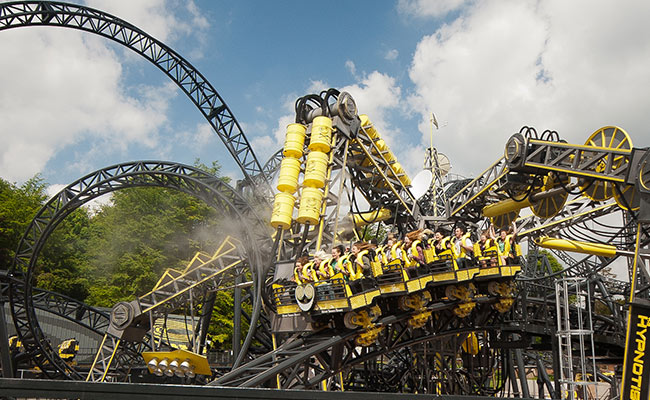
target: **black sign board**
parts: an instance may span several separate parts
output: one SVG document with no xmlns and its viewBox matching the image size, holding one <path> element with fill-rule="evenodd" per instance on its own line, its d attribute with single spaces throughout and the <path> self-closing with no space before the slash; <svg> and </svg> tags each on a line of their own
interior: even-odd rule
<svg viewBox="0 0 650 400">
<path fill-rule="evenodd" d="M 621 399 L 640 400 L 646 400 L 650 399 L 650 343 L 647 342 L 650 335 L 650 302 L 638 299 L 633 302 L 630 305 L 626 343 L 626 349 L 623 376 L 623 383 L 621 395 Z"/>
</svg>

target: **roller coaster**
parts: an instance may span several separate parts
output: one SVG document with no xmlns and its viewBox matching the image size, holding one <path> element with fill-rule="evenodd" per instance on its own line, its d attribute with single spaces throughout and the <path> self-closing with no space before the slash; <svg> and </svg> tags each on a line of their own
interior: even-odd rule
<svg viewBox="0 0 650 400">
<path fill-rule="evenodd" d="M 296 99 L 295 122 L 287 126 L 285 145 L 262 166 L 229 108 L 209 82 L 190 63 L 167 46 L 124 20 L 92 8 L 57 2 L 18 1 L 0 4 L 0 29 L 35 26 L 67 27 L 101 35 L 133 50 L 156 65 L 190 98 L 233 156 L 243 175 L 236 188 L 199 169 L 167 161 L 135 161 L 110 166 L 86 175 L 61 190 L 37 213 L 21 240 L 13 263 L 2 274 L 2 300 L 7 299 L 21 350 L 18 357 L 1 337 L 3 375 L 10 378 L 13 363 L 31 369 L 40 378 L 111 382 L 148 380 L 155 383 L 266 388 L 552 398 L 633 398 L 647 389 L 647 376 L 638 371 L 640 349 L 636 318 L 643 321 L 650 280 L 647 267 L 650 213 L 650 150 L 633 146 L 631 137 L 621 127 L 607 126 L 595 130 L 582 145 L 566 143 L 557 132 L 524 126 L 506 141 L 504 155 L 474 179 L 451 178 L 438 148 L 427 148 L 424 173 L 411 180 L 370 119 L 349 93 L 328 89 Z M 116 303 L 109 314 L 60 295 L 34 288 L 35 263 L 49 235 L 68 214 L 100 195 L 142 185 L 170 188 L 198 197 L 237 224 L 212 254 L 198 253 L 183 271 L 168 269 L 151 291 L 129 302 Z M 232 290 L 235 296 L 235 320 L 232 363 L 218 366 L 207 359 L 206 338 L 216 290 Z M 91 363 L 70 363 L 75 343 L 51 343 L 39 323 L 36 310 L 44 310 L 76 323 L 102 337 Z M 190 302 L 203 310 L 189 343 L 181 350 L 154 332 L 153 326 Z M 605 272 L 614 263 L 627 262 L 629 279 L 620 281 Z M 490 238 L 490 229 L 515 225 L 518 230 Z M 548 254 L 560 259 L 562 267 L 553 269 Z M 321 255 L 341 245 L 333 258 Z M 248 313 L 241 308 L 244 300 L 251 305 Z M 243 334 L 241 320 L 251 327 Z"/>
</svg>

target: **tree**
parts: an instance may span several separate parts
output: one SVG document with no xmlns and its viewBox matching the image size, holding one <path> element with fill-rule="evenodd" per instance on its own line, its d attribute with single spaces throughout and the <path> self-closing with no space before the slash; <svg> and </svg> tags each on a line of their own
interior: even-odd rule
<svg viewBox="0 0 650 400">
<path fill-rule="evenodd" d="M 11 266 L 17 246 L 27 227 L 31 221 L 43 204 L 47 197 L 45 190 L 46 186 L 41 177 L 37 175 L 19 186 L 0 178 L 0 269 L 7 269 Z"/>
<path fill-rule="evenodd" d="M 111 202 L 93 213 L 82 207 L 75 210 L 62 221 L 48 238 L 39 256 L 35 270 L 35 284 L 39 287 L 61 293 L 96 306 L 111 307 L 119 301 L 130 300 L 151 290 L 167 268 L 184 269 L 198 250 L 212 254 L 220 243 L 224 231 L 219 212 L 193 196 L 170 189 L 146 187 L 125 189 L 113 192 Z M 19 186 L 0 179 L 0 267 L 7 268 L 11 265 L 18 244 L 27 227 L 47 199 L 45 182 L 38 175 Z M 210 333 L 224 347 L 229 348 L 232 340 L 233 310 L 233 290 L 219 291 L 216 299 Z M 194 166 L 218 176 L 220 167 L 216 161 L 207 166 L 197 159 Z M 244 307 L 250 312 L 250 303 Z M 243 322 L 243 331 L 249 327 Z"/>
<path fill-rule="evenodd" d="M 88 243 L 88 231 L 90 227 L 90 217 L 88 211 L 84 208 L 79 208 L 74 211 L 62 221 L 48 238 L 38 259 L 35 277 L 37 287 L 64 294 L 79 300 L 84 300 L 88 295 L 90 282 L 87 275 L 88 269 L 87 249 Z"/>
<path fill-rule="evenodd" d="M 540 250 L 539 252 L 540 256 L 537 262 L 538 270 L 541 268 L 542 264 L 541 257 L 546 257 L 553 273 L 558 272 L 563 270 L 564 268 L 562 265 L 552 253 L 546 250 Z"/>
<path fill-rule="evenodd" d="M 88 237 L 88 270 L 95 282 L 89 289 L 88 302 L 93 305 L 110 307 L 119 301 L 130 300 L 151 290 L 159 278 L 167 268 L 183 270 L 197 251 L 204 250 L 209 253 L 215 250 L 219 236 L 219 213 L 202 201 L 188 194 L 165 188 L 129 188 L 114 193 L 110 204 L 101 208 L 93 218 Z M 219 166 L 215 161 L 210 168 L 196 160 L 195 164 L 208 172 L 218 174 Z"/>
</svg>

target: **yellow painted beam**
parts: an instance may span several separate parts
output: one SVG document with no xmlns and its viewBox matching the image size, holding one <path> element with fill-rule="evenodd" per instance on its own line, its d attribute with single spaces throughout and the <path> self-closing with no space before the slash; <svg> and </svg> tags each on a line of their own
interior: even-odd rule
<svg viewBox="0 0 650 400">
<path fill-rule="evenodd" d="M 526 208 L 531 206 L 530 199 L 529 201 L 530 195 L 521 201 L 516 201 L 512 199 L 508 199 L 492 204 L 485 206 L 482 210 L 483 215 L 488 218 L 490 218 L 506 214 L 510 212 L 516 212 L 521 209 Z"/>
<path fill-rule="evenodd" d="M 536 240 L 538 246 L 551 249 L 574 252 L 606 257 L 613 257 L 617 255 L 617 250 L 615 246 L 603 244 L 571 240 L 546 237 L 541 237 Z"/>
</svg>

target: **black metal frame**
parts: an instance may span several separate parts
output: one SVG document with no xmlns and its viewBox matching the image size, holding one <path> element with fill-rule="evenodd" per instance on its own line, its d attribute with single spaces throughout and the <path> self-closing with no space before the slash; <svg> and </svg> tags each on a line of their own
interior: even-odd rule
<svg viewBox="0 0 650 400">
<path fill-rule="evenodd" d="M 237 388 L 198 386 L 112 383 L 99 383 L 72 381 L 52 381 L 28 379 L 0 379 L 0 390 L 4 396 L 13 396 L 21 398 L 89 398 L 101 400 L 123 400 L 198 399 L 228 400 L 233 399 L 248 399 L 326 400 L 340 399 L 349 400 L 376 400 L 378 394 L 372 393 L 346 392 L 320 392 L 296 390 L 288 391 L 275 391 L 263 389 Z M 432 395 L 423 395 L 382 393 L 381 398 L 387 400 L 420 399 L 431 399 Z M 484 398 L 476 396 L 435 396 L 440 400 L 479 400 Z"/>
<path fill-rule="evenodd" d="M 266 225 L 249 203 L 224 181 L 197 168 L 175 163 L 156 161 L 138 161 L 108 167 L 92 173 L 69 185 L 51 199 L 37 214 L 21 240 L 10 273 L 13 278 L 9 296 L 15 327 L 26 351 L 48 376 L 55 377 L 61 374 L 66 377 L 80 379 L 81 375 L 70 366 L 61 360 L 57 353 L 47 341 L 39 325 L 35 312 L 32 283 L 34 270 L 39 253 L 48 237 L 62 220 L 78 207 L 101 195 L 125 188 L 150 186 L 172 188 L 192 195 L 199 198 L 229 217 L 246 222 L 239 226 L 247 255 L 251 263 L 251 270 L 256 286 L 256 293 L 253 319 L 256 325 L 261 307 L 261 271 L 258 271 L 262 258 L 261 253 L 265 243 L 271 240 L 268 230 L 258 228 Z M 250 344 L 253 333 L 251 329 L 246 341 Z"/>
<path fill-rule="evenodd" d="M 209 384 L 214 385 L 246 387 L 259 387 L 279 376 L 281 389 L 316 389 L 321 381 L 335 376 L 342 371 L 350 371 L 353 367 L 367 362 L 373 364 L 378 357 L 398 351 L 403 348 L 430 342 L 437 342 L 456 335 L 476 331 L 497 331 L 504 327 L 503 315 L 495 312 L 487 303 L 468 318 L 457 318 L 451 310 L 457 303 L 451 302 L 446 304 L 438 303 L 432 306 L 439 318 L 431 318 L 425 327 L 415 330 L 408 325 L 409 313 L 384 317 L 377 322 L 385 327 L 379 337 L 377 345 L 359 348 L 353 340 L 361 332 L 353 330 L 326 330 L 289 339 L 275 350 L 225 374 Z"/>
</svg>

